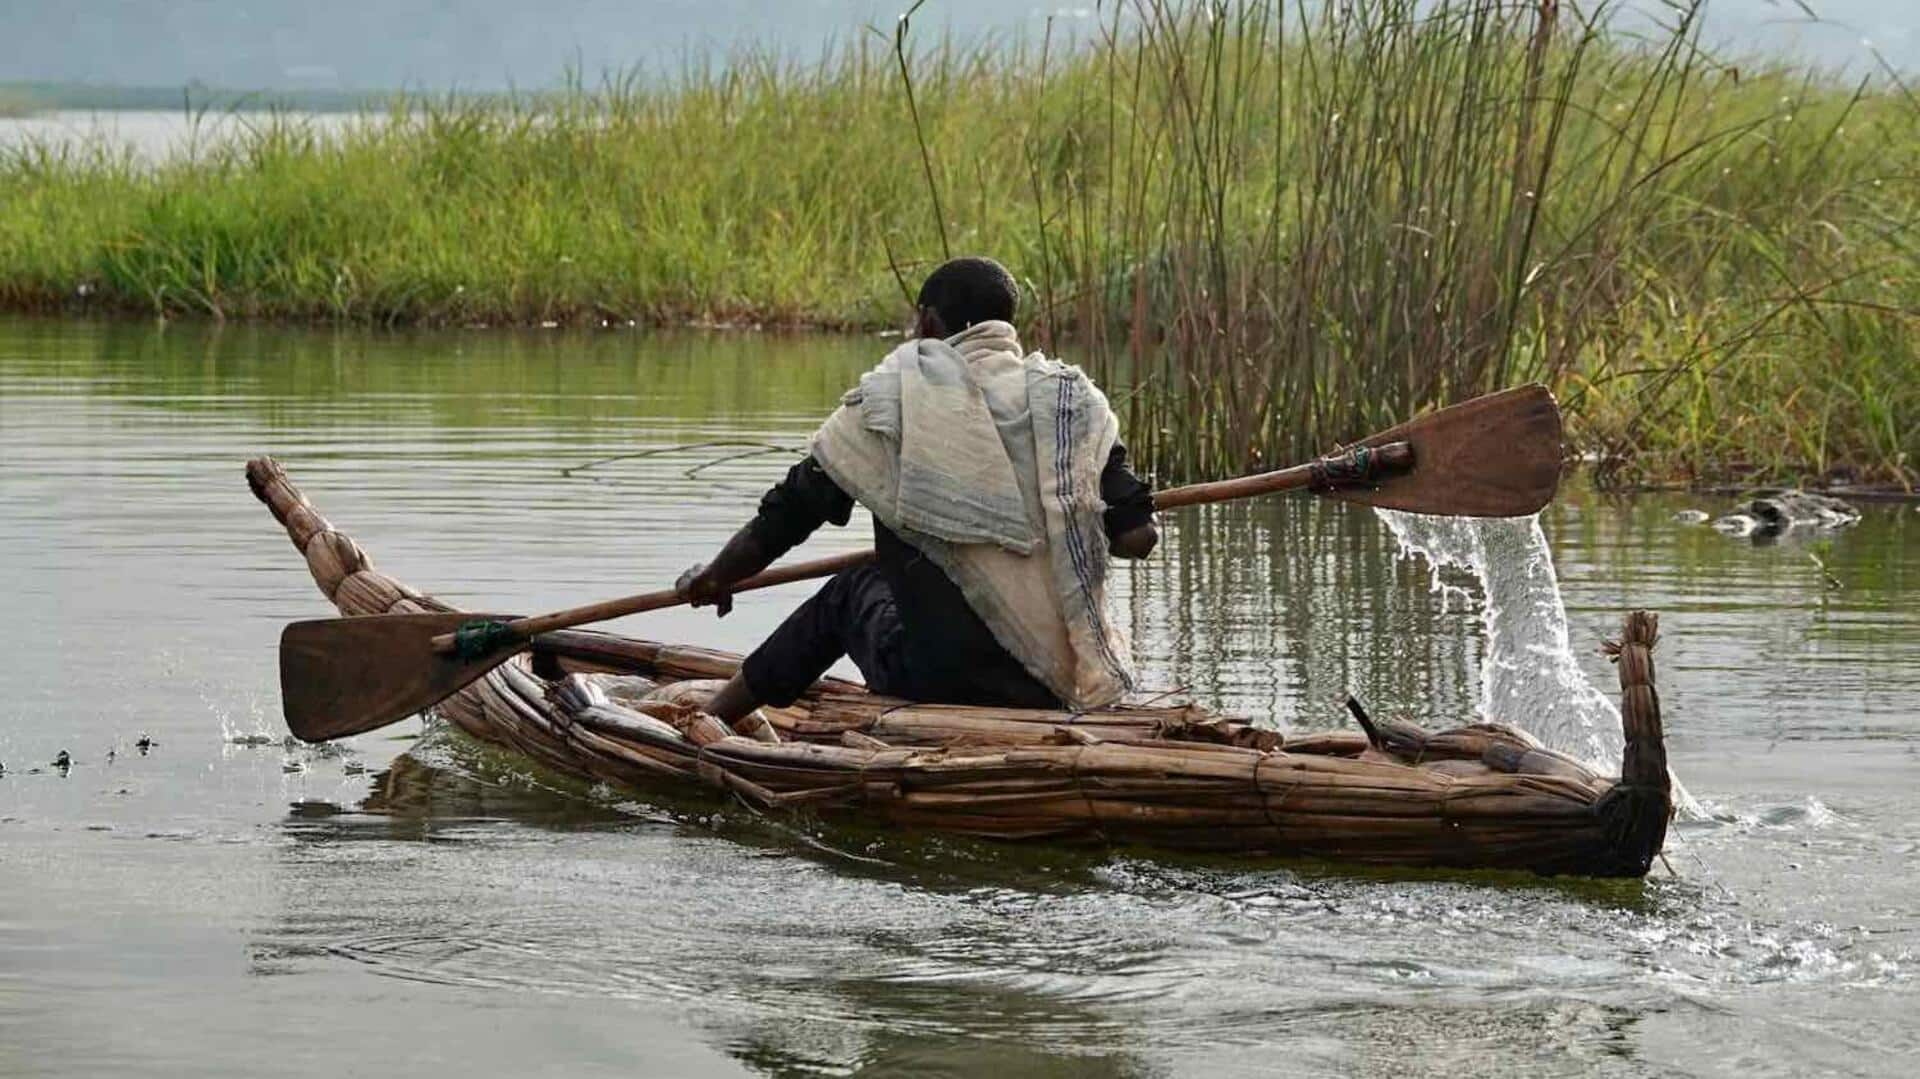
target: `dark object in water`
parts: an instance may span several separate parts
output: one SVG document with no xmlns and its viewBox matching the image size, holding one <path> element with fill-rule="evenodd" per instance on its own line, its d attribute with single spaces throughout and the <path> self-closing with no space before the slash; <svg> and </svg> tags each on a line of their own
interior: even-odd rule
<svg viewBox="0 0 1920 1079">
<path fill-rule="evenodd" d="M 1846 527 L 1860 520 L 1860 513 L 1849 504 L 1837 498 L 1798 490 L 1782 489 L 1758 492 L 1748 504 L 1748 511 L 1769 525 L 1781 528 L 1810 525 L 1828 528 Z"/>
<path fill-rule="evenodd" d="M 1627 736 L 1624 774 L 1615 780 L 1549 754 L 1521 732 L 1489 723 L 1430 733 L 1404 721 L 1373 723 L 1382 751 L 1357 731 L 1323 732 L 1285 743 L 1272 731 L 1188 705 L 1073 712 L 920 704 L 876 696 L 850 682 L 825 678 L 790 708 L 764 709 L 779 742 L 739 735 L 682 701 L 631 698 L 632 685 L 608 675 L 670 683 L 732 675 L 739 656 L 576 629 L 536 637 L 531 655 L 517 655 L 445 700 L 437 711 L 461 731 L 569 775 L 640 790 L 662 783 L 703 784 L 764 808 L 854 815 L 895 825 L 1007 840 L 1089 842 L 1310 857 L 1383 865 L 1518 869 L 1550 874 L 1642 877 L 1660 850 L 1672 804 L 1650 654 L 1657 622 L 1636 611 L 1617 645 Z M 346 616 L 451 611 L 375 569 L 360 547 L 322 518 L 271 459 L 249 464 L 249 482 L 303 553 L 316 583 Z M 1488 757 L 1517 770 L 1489 767 Z"/>
<path fill-rule="evenodd" d="M 135 742 L 135 748 L 144 756 L 158 743 L 149 736 L 144 734 Z"/>
<path fill-rule="evenodd" d="M 71 767 L 72 761 L 69 752 L 63 749 L 59 752 L 51 763 L 52 767 L 59 769 L 64 773 Z"/>
<path fill-rule="evenodd" d="M 1833 497 L 1790 489 L 1769 489 L 1758 492 L 1737 510 L 1713 521 L 1713 528 L 1729 535 L 1750 538 L 1756 545 L 1765 544 L 1796 528 L 1837 529 L 1858 523 L 1860 513 L 1846 502 Z"/>
</svg>

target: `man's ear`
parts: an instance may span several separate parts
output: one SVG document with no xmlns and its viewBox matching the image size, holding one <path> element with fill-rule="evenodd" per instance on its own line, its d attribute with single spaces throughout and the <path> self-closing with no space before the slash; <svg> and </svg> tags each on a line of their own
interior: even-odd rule
<svg viewBox="0 0 1920 1079">
<path fill-rule="evenodd" d="M 916 325 L 916 336 L 923 338 L 943 339 L 950 336 L 937 310 L 930 306 L 920 306 L 918 310 Z"/>
</svg>

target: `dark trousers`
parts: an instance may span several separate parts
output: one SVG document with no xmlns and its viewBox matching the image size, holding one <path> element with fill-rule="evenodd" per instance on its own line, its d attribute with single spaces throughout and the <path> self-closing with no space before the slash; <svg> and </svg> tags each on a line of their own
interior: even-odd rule
<svg viewBox="0 0 1920 1079">
<path fill-rule="evenodd" d="M 892 587 L 877 566 L 865 566 L 839 573 L 790 615 L 743 663 L 742 672 L 755 697 L 768 705 L 786 706 L 799 697 L 843 655 L 851 658 L 874 693 L 924 702 L 1058 708 L 1058 699 L 997 645 L 989 654 L 956 655 L 938 631 L 911 632 L 897 605 Z"/>
</svg>

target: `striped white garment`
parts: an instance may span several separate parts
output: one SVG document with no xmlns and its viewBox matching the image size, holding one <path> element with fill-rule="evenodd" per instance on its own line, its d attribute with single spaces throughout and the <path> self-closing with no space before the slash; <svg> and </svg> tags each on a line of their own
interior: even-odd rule
<svg viewBox="0 0 1920 1079">
<path fill-rule="evenodd" d="M 1071 708 L 1097 708 L 1119 700 L 1134 684 L 1126 630 L 1107 615 L 1105 584 L 1109 561 L 1099 479 L 1118 436 L 1118 423 L 1105 397 L 1079 369 L 1023 350 L 1012 325 L 990 320 L 945 340 L 923 339 L 904 343 L 867 374 L 814 436 L 812 454 L 830 477 L 900 537 L 927 555 L 951 578 L 1003 647 Z"/>
</svg>

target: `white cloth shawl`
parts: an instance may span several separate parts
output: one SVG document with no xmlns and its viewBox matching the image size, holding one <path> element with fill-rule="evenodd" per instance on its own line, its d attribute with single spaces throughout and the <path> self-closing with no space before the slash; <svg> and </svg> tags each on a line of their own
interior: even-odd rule
<svg viewBox="0 0 1920 1079">
<path fill-rule="evenodd" d="M 1119 430 L 1106 398 L 1078 368 L 1022 351 L 1014 327 L 989 320 L 946 340 L 921 339 L 904 343 L 867 374 L 814 436 L 811 452 L 825 472 L 891 530 L 931 559 L 953 580 L 1002 646 L 1070 707 L 1099 708 L 1118 700 L 1133 684 L 1128 636 L 1106 613 L 1104 585 L 1109 562 L 1099 481 Z"/>
</svg>

